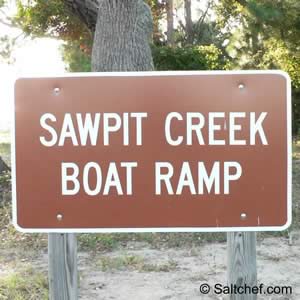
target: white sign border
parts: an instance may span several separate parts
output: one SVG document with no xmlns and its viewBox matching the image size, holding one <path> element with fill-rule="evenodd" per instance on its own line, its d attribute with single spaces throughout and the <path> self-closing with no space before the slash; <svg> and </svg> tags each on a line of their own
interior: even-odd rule
<svg viewBox="0 0 300 300">
<path fill-rule="evenodd" d="M 160 71 L 138 72 L 101 72 L 71 73 L 61 74 L 54 76 L 27 76 L 22 78 L 54 78 L 77 77 L 133 77 L 137 76 L 141 77 L 148 76 L 175 76 L 184 75 L 188 76 L 195 75 L 241 75 L 250 74 L 254 75 L 263 74 L 261 75 L 270 74 L 283 76 L 286 80 L 287 90 L 287 174 L 287 223 L 281 226 L 263 226 L 229 227 L 165 227 L 143 228 L 23 228 L 17 224 L 17 210 L 16 187 L 15 132 L 15 110 L 13 110 L 11 140 L 11 160 L 12 180 L 13 226 L 19 231 L 25 233 L 127 233 L 168 232 L 235 232 L 242 231 L 246 232 L 277 231 L 282 231 L 287 229 L 292 223 L 292 127 L 291 80 L 289 76 L 286 72 L 279 70 L 237 70 L 235 71 Z M 19 77 L 16 81 L 20 79 Z"/>
</svg>

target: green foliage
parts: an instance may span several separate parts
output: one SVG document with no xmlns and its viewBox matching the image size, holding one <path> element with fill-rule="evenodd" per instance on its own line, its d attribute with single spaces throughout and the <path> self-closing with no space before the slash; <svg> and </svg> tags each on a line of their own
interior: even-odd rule
<svg viewBox="0 0 300 300">
<path fill-rule="evenodd" d="M 270 38 L 264 42 L 264 46 L 267 51 L 263 54 L 259 63 L 257 67 L 264 69 L 281 69 L 287 72 L 290 76 L 292 81 L 293 91 L 292 95 L 293 101 L 293 135 L 296 136 L 299 134 L 300 124 L 300 60 L 300 50 L 297 52 L 291 51 L 284 42 L 284 41 L 273 38 Z"/>
<path fill-rule="evenodd" d="M 293 145 L 293 150 L 292 148 L 293 154 L 293 159 L 298 160 L 300 160 L 300 138 L 299 136 L 299 140 L 294 142 Z M 293 173 L 294 177 L 296 174 L 299 178 L 298 184 L 300 189 L 300 166 L 299 163 L 297 167 L 297 164 L 293 169 Z M 298 171 L 297 169 L 298 167 Z M 299 208 L 300 210 L 300 207 Z"/>
<path fill-rule="evenodd" d="M 22 29 L 27 34 L 33 36 L 44 36 L 46 35 L 54 37 L 58 37 L 62 39 L 69 40 L 79 39 L 83 36 L 88 36 L 91 34 L 88 30 L 76 15 L 70 13 L 69 9 L 67 8 L 64 0 L 29 0 L 25 3 L 19 0 L 17 3 L 17 13 L 15 17 L 15 21 Z"/>
<path fill-rule="evenodd" d="M 226 30 L 231 33 L 226 50 L 231 58 L 227 68 L 248 69 L 281 69 L 287 72 L 290 76 L 292 80 L 293 92 L 293 132 L 295 136 L 298 132 L 300 127 L 300 30 L 300 1 L 296 0 L 284 0 L 280 1 L 262 0 L 220 0 L 216 8 L 219 30 Z"/>
<path fill-rule="evenodd" d="M 293 180 L 292 189 L 293 200 L 292 203 L 293 206 L 292 211 L 292 224 L 290 228 L 287 230 L 292 231 L 299 230 L 300 228 L 300 204 L 299 206 L 300 200 L 300 166 L 299 162 L 300 156 L 300 141 L 299 141 L 295 143 L 295 145 L 293 155 L 294 155 L 295 161 L 293 161 L 292 180 Z"/>
<path fill-rule="evenodd" d="M 300 57 L 299 53 L 294 52 L 290 51 L 286 45 L 282 40 L 278 40 L 274 38 L 270 38 L 264 42 L 264 47 L 269 50 L 263 54 L 262 58 L 261 67 L 274 68 L 279 68 L 288 72 L 292 80 L 293 85 L 296 89 L 300 89 Z"/>
<path fill-rule="evenodd" d="M 10 190 L 5 191 L 0 191 L 0 234 L 1 246 L 4 250 L 4 248 L 10 248 L 14 249 L 15 248 L 22 249 L 23 251 L 27 251 L 41 249 L 47 249 L 47 234 L 27 234 L 21 233 L 16 230 L 12 224 L 11 219 L 12 208 L 11 201 L 11 194 Z"/>
<path fill-rule="evenodd" d="M 119 244 L 119 240 L 118 235 L 108 234 L 79 234 L 78 237 L 79 248 L 82 250 L 89 251 L 93 251 L 97 250 L 108 251 L 115 249 Z"/>
<path fill-rule="evenodd" d="M 219 50 L 215 45 L 201 46 L 173 47 L 152 45 L 152 52 L 156 71 L 157 70 L 220 70 L 224 69 L 224 61 L 221 50 Z M 82 51 L 76 42 L 70 42 L 63 46 L 63 54 L 64 60 L 68 65 L 68 71 L 73 72 L 87 72 L 91 71 L 91 58 L 90 53 Z"/>
<path fill-rule="evenodd" d="M 1 146 L 1 145 L 6 144 L 8 144 L 10 141 L 10 132 L 8 131 L 0 131 L 0 148 Z M 0 149 L 0 154 L 1 152 L 1 147 Z"/>
<path fill-rule="evenodd" d="M 162 47 L 153 46 L 152 51 L 155 67 L 158 70 L 219 70 L 224 68 L 224 64 L 221 51 L 217 47 L 213 45 L 207 46 L 198 46 L 178 47 L 160 46 Z"/>
<path fill-rule="evenodd" d="M 171 259 L 164 263 L 154 264 L 146 262 L 145 258 L 140 256 L 134 255 L 124 255 L 120 256 L 113 257 L 109 256 L 101 256 L 99 260 L 96 262 L 97 266 L 100 266 L 101 270 L 105 272 L 109 271 L 118 270 L 122 270 L 126 271 L 131 270 L 135 270 L 141 272 L 167 272 L 174 271 L 177 267 L 177 262 Z"/>
<path fill-rule="evenodd" d="M 157 45 L 159 45 L 164 38 L 161 28 L 159 24 L 160 22 L 166 14 L 166 0 L 145 0 L 145 1 L 149 6 L 151 9 L 153 20 L 153 42 Z"/>
<path fill-rule="evenodd" d="M 69 41 L 62 46 L 61 50 L 63 57 L 64 62 L 67 64 L 67 71 L 72 72 L 90 72 L 91 70 L 91 56 L 89 50 L 85 50 L 90 48 L 85 48 L 81 46 L 79 41 Z"/>
<path fill-rule="evenodd" d="M 119 234 L 116 233 L 112 234 L 79 234 L 78 239 L 79 249 L 82 251 L 96 252 L 94 251 L 109 251 L 121 248 L 127 248 L 129 243 L 145 243 L 152 248 L 161 248 L 188 247 L 198 246 L 207 242 L 222 242 L 226 241 L 226 235 L 223 233 L 157 233 L 125 233 Z"/>
<path fill-rule="evenodd" d="M 12 56 L 12 52 L 13 48 L 15 45 L 15 40 L 10 38 L 8 35 L 2 35 L 4 36 L 0 36 L 0 57 L 3 62 L 10 64 L 14 62 L 14 60 Z"/>
<path fill-rule="evenodd" d="M 101 270 L 105 272 L 106 271 L 118 270 L 127 269 L 125 270 L 132 269 L 138 269 L 144 262 L 143 258 L 139 256 L 129 255 L 125 255 L 123 256 L 116 257 L 104 256 L 100 257 L 99 261 L 97 263 L 101 268 Z"/>
<path fill-rule="evenodd" d="M 300 89 L 296 90 L 294 88 L 292 96 L 293 100 L 292 106 L 293 118 L 293 135 L 295 138 L 299 138 L 300 134 Z"/>
<path fill-rule="evenodd" d="M 4 155 L 5 156 L 9 155 L 10 153 L 10 148 L 11 146 L 9 142 L 8 144 L 9 139 L 8 141 L 7 139 L 4 135 L 3 137 L 3 141 L 5 142 L 1 143 L 0 144 L 0 156 Z M 1 138 L 0 136 L 0 142 L 1 140 L 2 136 Z"/>
<path fill-rule="evenodd" d="M 299 69 L 300 25 L 300 2 L 297 0 L 287 0 L 276 2 L 269 0 L 250 0 L 246 1 L 228 0 L 221 0 L 216 7 L 218 18 L 219 30 L 224 29 L 232 32 L 227 49 L 232 58 L 234 66 L 242 68 L 281 68 L 290 73 L 290 76 L 295 78 L 294 86 L 297 87 L 299 78 L 296 79 L 295 69 Z"/>
<path fill-rule="evenodd" d="M 50 1 L 46 0 L 29 0 L 26 4 L 21 1 L 17 1 L 17 13 L 14 19 L 16 23 L 22 28 L 23 32 L 33 37 L 43 37 L 47 36 L 59 38 L 67 42 L 65 44 L 62 48 L 63 56 L 68 66 L 68 71 L 72 72 L 81 71 L 89 71 L 90 69 L 88 55 L 84 55 L 90 52 L 92 41 L 92 34 L 82 21 L 68 9 L 64 0 L 54 0 Z"/>
<path fill-rule="evenodd" d="M 193 44 L 198 45 L 210 45 L 212 44 L 216 46 L 221 49 L 223 47 L 223 43 L 226 38 L 227 38 L 228 34 L 224 33 L 221 32 L 218 27 L 216 22 L 212 21 L 206 21 L 200 24 L 196 23 L 193 25 L 194 31 L 194 35 L 193 33 L 194 40 Z"/>
<path fill-rule="evenodd" d="M 8 186 L 10 186 L 11 180 L 11 172 L 5 172 L 1 174 L 0 175 L 0 187 L 2 188 Z"/>
<path fill-rule="evenodd" d="M 16 43 L 16 38 L 12 38 L 11 34 L 6 34 L 6 32 L 5 27 L 1 29 L 0 36 L 0 62 L 4 62 L 5 63 L 10 64 L 14 62 L 14 58 L 12 56 L 12 50 Z M 0 24 L 9 27 L 13 27 L 13 23 L 11 19 L 8 15 L 9 7 L 8 9 L 9 3 L 7 0 L 0 0 Z"/>
<path fill-rule="evenodd" d="M 31 268 L 27 268 L 16 273 L 11 274 L 3 278 L 0 278 L 0 299 L 17 300 L 44 300 L 48 299 L 48 283 L 47 276 Z"/>
</svg>

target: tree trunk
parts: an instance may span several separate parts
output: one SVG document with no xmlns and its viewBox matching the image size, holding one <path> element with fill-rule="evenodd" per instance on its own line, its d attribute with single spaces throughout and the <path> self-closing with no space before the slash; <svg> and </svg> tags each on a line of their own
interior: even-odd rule
<svg viewBox="0 0 300 300">
<path fill-rule="evenodd" d="M 185 12 L 186 30 L 187 42 L 188 44 L 192 44 L 193 42 L 193 26 L 192 19 L 191 4 L 191 0 L 184 0 Z"/>
<path fill-rule="evenodd" d="M 174 5 L 173 0 L 167 0 L 167 7 L 166 5 L 167 11 L 167 44 L 171 46 L 175 45 L 174 44 Z"/>
<path fill-rule="evenodd" d="M 142 0 L 100 0 L 95 34 L 94 39 L 92 55 L 92 71 L 148 71 L 153 69 L 153 62 L 149 42 L 152 34 L 153 26 L 151 11 L 148 5 Z"/>
<path fill-rule="evenodd" d="M 65 3 L 67 8 L 74 14 L 78 16 L 81 21 L 87 25 L 91 32 L 94 32 L 96 24 L 99 5 L 99 0 L 64 0 Z"/>
</svg>

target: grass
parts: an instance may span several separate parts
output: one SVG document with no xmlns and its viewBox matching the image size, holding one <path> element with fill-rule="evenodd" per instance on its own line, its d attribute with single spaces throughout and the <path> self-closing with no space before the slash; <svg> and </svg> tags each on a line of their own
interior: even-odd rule
<svg viewBox="0 0 300 300">
<path fill-rule="evenodd" d="M 299 161 L 295 161 L 293 165 L 293 188 L 292 192 L 293 196 L 293 222 L 292 227 L 294 227 L 298 229 L 300 229 L 300 159 Z M 300 146 L 299 148 L 299 152 L 298 153 L 300 158 Z"/>
<path fill-rule="evenodd" d="M 169 272 L 174 270 L 177 268 L 177 264 L 174 260 L 170 259 L 166 262 L 159 264 L 155 264 L 147 263 L 143 257 L 135 255 L 125 255 L 116 257 L 107 256 L 103 256 L 97 261 L 96 266 L 100 266 L 101 270 L 105 272 L 117 270 L 126 271 L 133 271 L 133 270 L 141 272 Z"/>
<path fill-rule="evenodd" d="M 10 137 L 10 132 L 8 131 L 0 131 L 0 144 L 5 143 L 5 144 L 9 144 L 10 143 L 11 135 Z"/>
<path fill-rule="evenodd" d="M 88 250 L 97 251 L 109 251 L 114 249 L 118 247 L 119 243 L 119 239 L 113 234 L 79 234 L 78 237 L 78 241 L 80 249 L 84 251 L 90 251 Z"/>
<path fill-rule="evenodd" d="M 1 248 L 4 249 L 15 248 L 27 251 L 27 250 L 31 250 L 46 249 L 47 245 L 47 234 L 26 234 L 18 232 L 14 227 L 11 222 L 11 201 L 0 201 L 0 234 Z"/>
<path fill-rule="evenodd" d="M 0 153 L 1 155 L 10 156 L 10 144 L 8 143 L 0 143 Z"/>
<path fill-rule="evenodd" d="M 5 277 L 0 278 L 0 299 L 3 300 L 47 300 L 49 296 L 48 295 L 48 281 L 46 275 L 31 268 L 26 268 L 17 273 L 13 273 Z"/>
<path fill-rule="evenodd" d="M 123 255 L 125 256 L 116 257 L 104 256 L 100 257 L 98 261 L 96 262 L 96 266 L 100 267 L 102 271 L 106 272 L 107 271 L 119 270 L 126 269 L 126 270 L 131 269 L 136 269 L 144 263 L 144 261 L 142 257 L 130 255 Z"/>
<path fill-rule="evenodd" d="M 139 242 L 148 244 L 148 247 L 153 248 L 159 249 L 162 247 L 172 248 L 189 247 L 200 245 L 204 243 L 211 242 L 226 242 L 226 235 L 223 233 L 127 233 L 129 234 L 123 233 L 121 234 L 79 234 L 78 237 L 79 249 L 86 251 L 109 251 L 120 248 L 125 247 L 130 242 Z"/>
<path fill-rule="evenodd" d="M 300 159 L 300 140 L 294 143 L 293 144 L 292 148 L 293 154 L 293 159 Z"/>
<path fill-rule="evenodd" d="M 0 155 L 4 162 L 9 166 L 11 166 L 10 153 L 10 144 L 5 143 L 1 143 L 3 144 L 0 144 Z"/>
<path fill-rule="evenodd" d="M 4 132 L 1 132 L 0 130 L 0 155 L 3 159 L 9 166 L 11 165 L 10 156 L 11 156 L 10 153 L 10 134 L 8 131 Z"/>
</svg>

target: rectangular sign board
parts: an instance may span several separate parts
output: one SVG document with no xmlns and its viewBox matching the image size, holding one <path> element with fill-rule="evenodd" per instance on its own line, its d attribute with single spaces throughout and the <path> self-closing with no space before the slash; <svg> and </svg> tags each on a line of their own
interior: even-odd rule
<svg viewBox="0 0 300 300">
<path fill-rule="evenodd" d="M 281 71 L 218 72 L 156 72 L 134 73 L 97 73 L 70 75 L 52 78 L 20 78 L 15 83 L 15 114 L 13 172 L 14 224 L 20 230 L 26 232 L 144 232 L 185 231 L 195 232 L 284 230 L 291 224 L 291 115 L 290 78 Z"/>
</svg>

